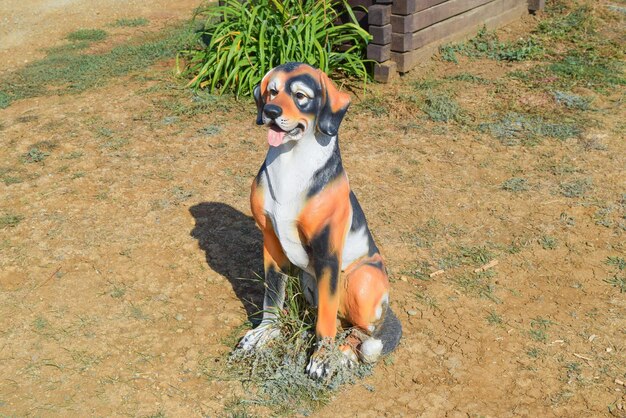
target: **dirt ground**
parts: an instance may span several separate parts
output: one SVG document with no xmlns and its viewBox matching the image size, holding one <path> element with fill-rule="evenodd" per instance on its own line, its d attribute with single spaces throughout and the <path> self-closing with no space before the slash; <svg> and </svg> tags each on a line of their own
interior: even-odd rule
<svg viewBox="0 0 626 418">
<path fill-rule="evenodd" d="M 446 81 L 471 121 L 490 121 L 499 110 L 513 108 L 565 120 L 578 117 L 559 107 L 545 91 L 533 90 L 506 78 L 506 74 L 529 64 L 465 59 L 460 65 L 435 59 L 388 85 L 370 85 L 364 102 L 362 89 L 353 90 L 353 104 L 339 134 L 344 164 L 390 270 L 393 307 L 404 325 L 404 337 L 397 351 L 363 380 L 340 389 L 330 403 L 315 412 L 314 416 L 535 417 L 626 416 L 626 290 L 619 287 L 626 250 L 626 153 L 623 85 L 604 95 L 581 87 L 575 92 L 593 97 L 593 110 L 584 114 L 582 133 L 565 140 L 548 138 L 528 146 L 504 144 L 483 131 L 430 120 L 406 98 L 419 82 L 467 73 L 492 81 L 489 85 Z M 43 96 L 14 102 L 0 113 L 0 216 L 0 416 L 244 416 L 269 414 L 268 410 L 241 407 L 247 393 L 239 381 L 220 378 L 227 354 L 244 331 L 259 284 L 237 278 L 254 278 L 261 270 L 261 238 L 249 213 L 248 188 L 266 152 L 266 133 L 256 126 L 253 100 L 220 99 L 203 104 L 172 77 L 173 59 L 79 94 Z M 66 34 L 79 28 L 106 28 L 116 43 L 137 32 L 155 30 L 192 15 L 196 1 L 102 1 L 96 11 L 88 1 L 10 1 L 0 4 L 1 68 L 5 72 L 45 55 L 41 47 L 62 44 Z M 514 39 L 526 35 L 542 16 L 530 16 L 498 32 L 503 38 Z M 113 29 L 106 25 L 122 17 L 147 17 L 148 26 Z M 34 145 L 47 152 L 36 162 L 28 154 Z"/>
</svg>

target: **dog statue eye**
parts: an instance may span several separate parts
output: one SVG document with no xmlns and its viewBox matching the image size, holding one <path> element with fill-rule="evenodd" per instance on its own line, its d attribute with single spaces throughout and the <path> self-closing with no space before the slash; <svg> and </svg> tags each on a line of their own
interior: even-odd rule
<svg viewBox="0 0 626 418">
<path fill-rule="evenodd" d="M 305 94 L 302 92 L 298 91 L 295 95 L 296 98 L 298 103 L 301 105 L 305 104 L 309 99 L 309 97 Z"/>
<path fill-rule="evenodd" d="M 269 89 L 270 96 L 273 98 L 274 97 L 278 95 L 278 91 L 276 89 L 270 88 L 272 89 Z"/>
</svg>

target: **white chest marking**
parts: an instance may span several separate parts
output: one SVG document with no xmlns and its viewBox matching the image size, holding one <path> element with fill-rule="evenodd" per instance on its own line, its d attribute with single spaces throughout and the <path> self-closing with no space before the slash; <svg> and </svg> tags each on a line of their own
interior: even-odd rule
<svg viewBox="0 0 626 418">
<path fill-rule="evenodd" d="M 266 159 L 266 172 L 261 181 L 261 186 L 265 189 L 264 210 L 272 221 L 276 233 L 287 258 L 294 264 L 302 269 L 310 271 L 309 258 L 300 239 L 297 226 L 298 217 L 303 208 L 306 201 L 306 195 L 315 172 L 320 169 L 331 156 L 335 147 L 336 137 L 325 146 L 320 145 L 312 134 L 296 141 L 289 141 L 278 147 L 270 147 Z"/>
</svg>

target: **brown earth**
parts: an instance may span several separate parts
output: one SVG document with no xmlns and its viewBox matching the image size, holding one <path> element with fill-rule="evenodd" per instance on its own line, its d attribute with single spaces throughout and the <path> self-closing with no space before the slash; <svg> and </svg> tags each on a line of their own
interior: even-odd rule
<svg viewBox="0 0 626 418">
<path fill-rule="evenodd" d="M 249 185 L 265 155 L 265 133 L 254 125 L 255 110 L 252 101 L 223 99 L 203 110 L 171 76 L 172 61 L 80 94 L 20 100 L 0 112 L 0 168 L 22 181 L 0 183 L 0 214 L 21 216 L 20 223 L 0 229 L 0 416 L 227 416 L 246 391 L 238 381 L 216 379 L 247 318 L 247 301 L 259 287 L 236 278 L 253 278 L 261 269 L 260 235 L 252 222 L 248 205 Z M 624 212 L 626 194 L 623 89 L 608 95 L 579 91 L 595 98 L 581 136 L 567 140 L 546 139 L 533 146 L 506 146 L 488 134 L 458 125 L 431 122 L 406 99 L 416 81 L 468 72 L 496 82 L 485 86 L 450 82 L 460 105 L 473 121 L 488 121 L 505 105 L 539 114 L 568 116 L 549 95 L 503 78 L 508 71 L 527 65 L 465 60 L 461 66 L 434 60 L 389 85 L 371 86 L 364 102 L 358 89 L 340 133 L 345 166 L 392 274 L 392 304 L 404 326 L 405 335 L 398 350 L 363 381 L 343 388 L 316 416 L 493 416 L 625 416 L 626 346 L 626 296 L 609 282 L 618 272 L 606 257 L 625 257 Z M 50 1 L 3 2 L 13 20 L 23 22 L 24 37 L 15 37 L 3 54 L 3 70 L 40 56 L 38 48 L 56 43 L 76 28 L 103 26 L 120 17 L 148 17 L 150 26 L 123 30 L 144 31 L 190 15 L 196 2 L 99 2 L 99 14 L 82 2 L 61 2 L 44 20 L 52 30 L 43 42 L 26 10 L 50 10 Z M 22 156 L 39 141 L 52 142 L 44 162 L 27 164 Z M 499 32 L 505 39 L 523 36 L 537 21 L 531 16 Z M 565 197 L 562 185 L 581 179 L 591 182 L 583 196 Z M 527 191 L 503 190 L 502 183 L 513 177 L 528 179 Z M 499 262 L 481 275 L 472 272 L 492 260 Z"/>
</svg>

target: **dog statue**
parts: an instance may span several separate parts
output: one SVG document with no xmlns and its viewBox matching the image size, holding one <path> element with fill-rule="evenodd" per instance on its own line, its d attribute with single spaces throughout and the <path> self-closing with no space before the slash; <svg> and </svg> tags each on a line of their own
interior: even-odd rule
<svg viewBox="0 0 626 418">
<path fill-rule="evenodd" d="M 350 187 L 342 162 L 338 145 L 338 129 L 350 103 L 350 95 L 339 91 L 324 72 L 303 63 L 288 63 L 270 70 L 253 91 L 258 110 L 257 124 L 268 127 L 269 150 L 251 189 L 251 207 L 254 218 L 263 235 L 265 286 L 262 320 L 258 327 L 247 332 L 238 345 L 238 349 L 251 350 L 264 345 L 281 333 L 274 322 L 277 314 L 283 307 L 287 274 L 292 264 L 302 270 L 300 281 L 307 302 L 317 309 L 316 335 L 317 343 L 306 370 L 312 378 L 322 378 L 333 374 L 329 360 L 337 330 L 337 318 L 344 326 L 353 327 L 356 342 L 339 347 L 346 356 L 343 363 L 349 365 L 358 360 L 369 363 L 375 362 L 381 354 L 389 353 L 398 345 L 402 332 L 400 322 L 389 307 L 389 283 L 382 258 L 369 230 L 363 211 Z"/>
</svg>

